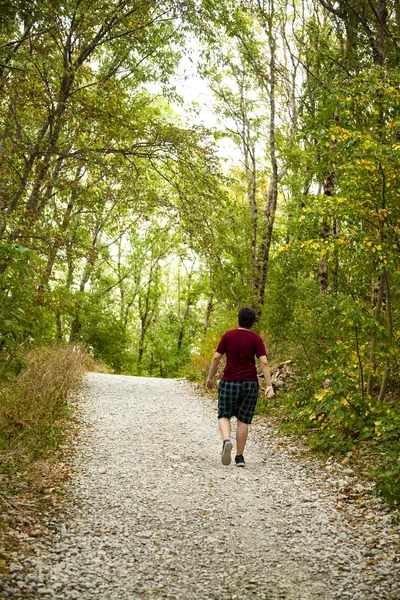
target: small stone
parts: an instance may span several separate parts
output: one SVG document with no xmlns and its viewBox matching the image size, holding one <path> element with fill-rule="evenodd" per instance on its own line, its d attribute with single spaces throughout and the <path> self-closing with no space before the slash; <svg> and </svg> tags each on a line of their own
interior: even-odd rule
<svg viewBox="0 0 400 600">
<path fill-rule="evenodd" d="M 345 468 L 343 471 L 343 472 L 346 476 L 350 476 L 351 477 L 355 475 L 355 473 L 353 469 L 349 468 Z"/>
<path fill-rule="evenodd" d="M 14 562 L 9 565 L 9 571 L 10 573 L 14 573 L 18 572 L 22 570 L 22 566 L 18 563 L 17 563 Z"/>
</svg>

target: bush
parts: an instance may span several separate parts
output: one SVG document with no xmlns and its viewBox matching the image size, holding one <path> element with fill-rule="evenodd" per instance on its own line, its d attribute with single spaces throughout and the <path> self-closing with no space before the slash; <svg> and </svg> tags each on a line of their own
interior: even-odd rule
<svg viewBox="0 0 400 600">
<path fill-rule="evenodd" d="M 34 283 L 36 259 L 34 253 L 22 246 L 14 244 L 0 244 L 0 376 L 0 380 L 12 373 L 17 375 L 24 366 L 23 347 L 37 323 L 39 311 L 35 296 L 36 288 Z"/>
<path fill-rule="evenodd" d="M 400 440 L 396 440 L 379 447 L 380 452 L 379 455 L 380 459 L 377 467 L 373 473 L 376 479 L 376 491 L 381 496 L 390 504 L 400 504 Z"/>
<path fill-rule="evenodd" d="M 185 377 L 191 381 L 198 381 L 204 383 L 206 381 L 210 365 L 212 359 L 221 336 L 218 333 L 213 335 L 208 335 L 197 352 L 193 353 L 189 362 L 183 371 Z M 221 367 L 217 375 L 221 375 Z"/>
<path fill-rule="evenodd" d="M 56 447 L 62 435 L 62 421 L 66 417 L 68 408 L 67 400 L 70 393 L 80 382 L 89 362 L 89 357 L 82 346 L 54 346 L 47 348 L 33 348 L 25 355 L 26 367 L 18 375 L 1 384 L 0 389 L 0 456 L 4 462 L 24 456 L 36 458 L 50 448 Z"/>
</svg>

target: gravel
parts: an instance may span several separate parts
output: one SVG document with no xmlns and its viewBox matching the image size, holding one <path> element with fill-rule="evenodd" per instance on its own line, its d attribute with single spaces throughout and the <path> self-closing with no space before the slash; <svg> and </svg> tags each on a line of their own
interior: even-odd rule
<svg viewBox="0 0 400 600">
<path fill-rule="evenodd" d="M 329 463 L 325 466 L 305 457 L 300 446 L 279 444 L 263 419 L 257 418 L 251 430 L 245 454 L 247 468 L 225 467 L 220 462 L 220 444 L 214 403 L 197 392 L 194 386 L 183 381 L 118 376 L 91 373 L 87 375 L 83 392 L 83 430 L 73 464 L 71 496 L 63 523 L 56 524 L 54 534 L 31 540 L 35 553 L 14 563 L 7 578 L 0 583 L 0 598 L 80 600 L 142 600 L 166 598 L 188 600 L 280 599 L 389 600 L 400 599 L 399 527 L 383 503 L 370 494 L 371 485 L 357 481 L 352 468 L 340 469 Z"/>
</svg>

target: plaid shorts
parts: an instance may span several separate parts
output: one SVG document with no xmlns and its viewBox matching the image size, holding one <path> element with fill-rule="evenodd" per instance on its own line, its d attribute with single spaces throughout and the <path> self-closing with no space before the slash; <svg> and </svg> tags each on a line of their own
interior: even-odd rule
<svg viewBox="0 0 400 600">
<path fill-rule="evenodd" d="M 226 381 L 222 379 L 219 383 L 218 392 L 218 419 L 223 418 L 230 418 L 234 416 L 240 421 L 246 424 L 250 424 L 252 420 L 258 397 L 258 382 L 254 381 Z"/>
</svg>

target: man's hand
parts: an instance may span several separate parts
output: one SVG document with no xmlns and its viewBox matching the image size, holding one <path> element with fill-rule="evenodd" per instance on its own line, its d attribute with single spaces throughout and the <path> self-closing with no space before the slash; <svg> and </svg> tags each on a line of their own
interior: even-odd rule
<svg viewBox="0 0 400 600">
<path fill-rule="evenodd" d="M 268 399 L 269 398 L 273 396 L 274 396 L 274 391 L 272 386 L 267 386 L 265 390 L 265 395 Z"/>
<path fill-rule="evenodd" d="M 269 382 L 269 385 L 266 386 L 265 391 L 265 397 L 269 398 L 273 396 L 274 396 L 274 392 L 273 388 L 271 384 L 271 377 L 269 368 L 267 360 L 267 357 L 264 355 L 259 357 L 260 362 L 264 377 L 264 379 L 265 383 Z"/>
<path fill-rule="evenodd" d="M 211 363 L 210 367 L 206 384 L 206 389 L 211 390 L 213 389 L 214 385 L 214 379 L 220 359 L 222 355 L 220 353 L 216 352 L 215 353 Z"/>
</svg>

